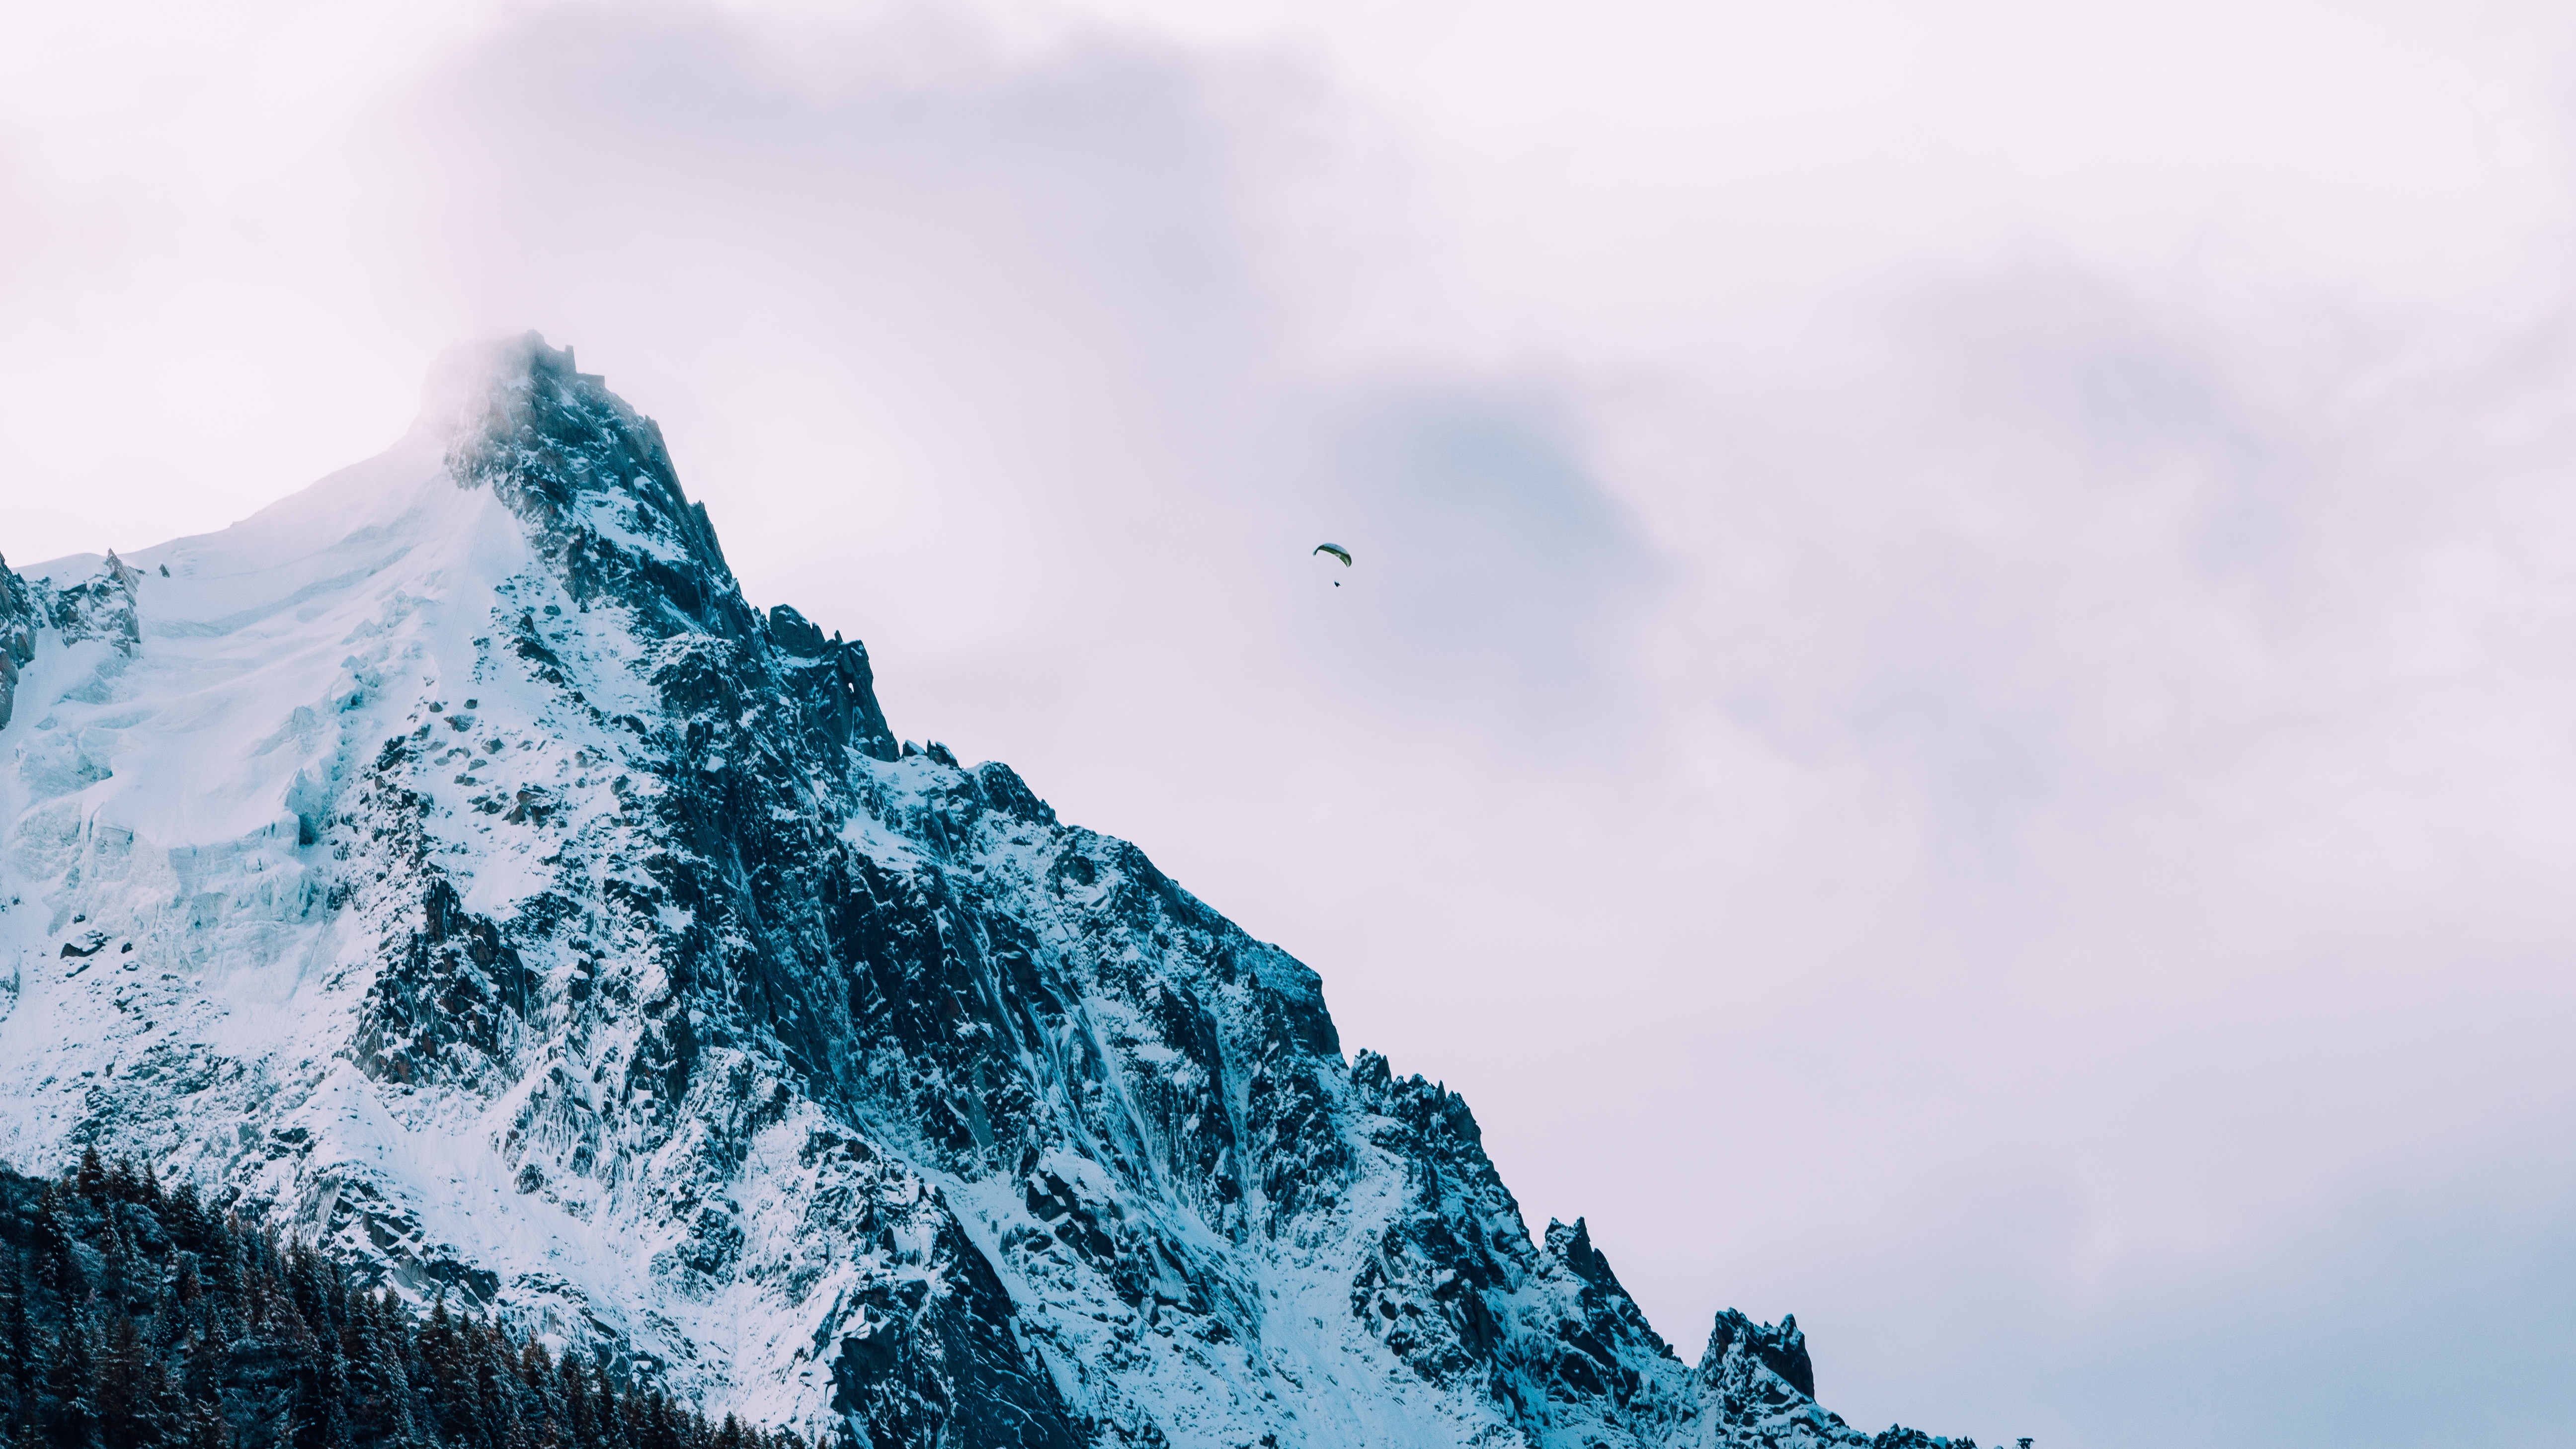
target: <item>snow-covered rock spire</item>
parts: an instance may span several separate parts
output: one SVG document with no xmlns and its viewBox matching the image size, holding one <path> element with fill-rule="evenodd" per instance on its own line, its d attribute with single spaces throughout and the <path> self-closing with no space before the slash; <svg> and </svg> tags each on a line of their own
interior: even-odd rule
<svg viewBox="0 0 2576 1449">
<path fill-rule="evenodd" d="M 18 668 L 0 758 L 0 1155 L 37 1164 L 95 1143 L 327 1243 L 400 1291 L 497 1313 L 756 1420 L 888 1445 L 1806 1445 L 1868 1442 L 1815 1404 L 1803 1336 L 1725 1315 L 1695 1372 L 1653 1332 L 1579 1221 L 1533 1240 L 1462 1099 L 1365 1051 L 1346 1059 L 1315 973 L 1182 890 L 1133 846 L 1065 824 L 1008 766 L 902 751 L 884 720 L 866 650 L 789 608 L 751 609 L 652 423 L 534 333 L 452 353 L 401 444 L 221 533 L 164 544 L 66 587 L 0 574 L 0 655 Z"/>
</svg>

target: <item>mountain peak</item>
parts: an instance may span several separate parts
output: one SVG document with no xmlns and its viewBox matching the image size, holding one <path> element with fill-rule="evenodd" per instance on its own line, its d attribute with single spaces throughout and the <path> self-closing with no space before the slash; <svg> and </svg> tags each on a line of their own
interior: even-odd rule
<svg viewBox="0 0 2576 1449">
<path fill-rule="evenodd" d="M 573 347 L 555 348 L 536 330 L 458 342 L 434 360 L 424 380 L 421 404 L 411 431 L 445 443 L 462 434 L 483 431 L 535 398 L 586 391 L 611 401 L 603 375 L 578 372 Z"/>
<path fill-rule="evenodd" d="M 1655 1336 L 1578 1219 L 1534 1242 L 1462 1099 L 1367 1052 L 1345 1060 L 1315 972 L 1177 887 L 1136 847 L 1063 822 L 1005 765 L 900 749 L 877 705 L 866 648 L 793 609 L 751 610 L 653 424 L 535 332 L 459 347 L 433 368 L 420 423 L 402 445 L 221 533 L 120 554 L 90 581 L 28 588 L 0 569 L 0 680 L 17 702 L 1 731 L 0 1157 L 25 1163 L 121 1152 L 346 1264 L 359 1286 L 467 1307 L 758 1424 L 881 1446 L 1397 1445 L 1856 1446 L 1871 1442 L 1812 1403 L 1803 1335 L 1727 1317 L 1697 1371 Z"/>
</svg>

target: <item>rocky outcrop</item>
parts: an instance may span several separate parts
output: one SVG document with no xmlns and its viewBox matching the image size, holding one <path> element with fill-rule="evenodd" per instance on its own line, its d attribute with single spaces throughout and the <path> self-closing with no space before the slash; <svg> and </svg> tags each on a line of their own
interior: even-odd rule
<svg viewBox="0 0 2576 1449">
<path fill-rule="evenodd" d="M 40 579 L 31 588 L 39 616 L 68 644 L 94 639 L 104 641 L 121 652 L 129 653 L 140 643 L 137 590 L 142 576 L 110 551 L 100 574 L 60 588 Z"/>
<path fill-rule="evenodd" d="M 0 728 L 5 728 L 11 719 L 19 671 L 34 658 L 34 633 L 41 619 L 30 587 L 7 567 L 5 557 L 0 557 Z"/>
<path fill-rule="evenodd" d="M 0 728 L 6 728 L 13 715 L 20 672 L 34 660 L 37 632 L 50 628 L 64 644 L 100 638 L 122 653 L 129 653 L 141 642 L 136 603 L 141 575 L 110 551 L 101 574 L 60 589 L 47 580 L 27 580 L 14 573 L 0 557 Z"/>
</svg>

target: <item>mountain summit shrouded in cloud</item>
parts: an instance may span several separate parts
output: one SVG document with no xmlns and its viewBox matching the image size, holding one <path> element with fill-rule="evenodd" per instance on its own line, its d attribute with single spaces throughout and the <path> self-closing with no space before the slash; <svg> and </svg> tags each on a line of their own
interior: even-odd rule
<svg viewBox="0 0 2576 1449">
<path fill-rule="evenodd" d="M 1802 1326 L 1844 1415 L 2119 1449 L 2576 1441 L 2576 1156 L 2576 1090 L 2565 861 L 2576 857 L 2576 283 L 2563 262 L 2576 229 L 2576 9 L 2562 5 L 2038 5 L 1209 6 L 1114 0 L 233 3 L 15 7 L 0 24 L 0 549 L 66 591 L 157 540 L 217 530 L 403 433 L 427 358 L 453 339 L 539 326 L 652 409 L 747 598 L 862 637 L 902 724 L 1022 772 L 1065 817 L 1131 841 L 1249 933 L 1325 970 L 1339 1033 L 1462 1093 L 1529 1220 L 1578 1217 L 1651 1324 L 1690 1361 L 1718 1304 Z M 101 585 L 83 617 L 114 631 L 120 591 Z"/>
<path fill-rule="evenodd" d="M 871 1446 L 1305 1445 L 1800 1446 L 1929 1443 L 1909 1430 L 1864 1436 L 1821 1408 L 1803 1333 L 1724 1312 L 1694 1369 L 1652 1330 L 1579 1220 L 1532 1236 L 1459 1096 L 1341 1044 L 1314 971 L 1236 928 L 1123 843 L 1066 824 L 1009 768 L 898 739 L 878 705 L 867 649 L 785 607 L 755 611 L 737 589 L 704 509 L 685 499 L 658 428 L 533 334 L 451 357 L 402 443 L 222 532 L 0 578 L 0 634 L 15 665 L 0 802 L 0 1154 L 31 1164 L 92 1152 L 146 1163 L 205 1202 L 283 1233 L 420 1311 L 476 1314 L 760 1426 Z M 319 1421 L 339 1378 L 272 1374 L 265 1394 L 220 1364 L 187 1379 L 244 1445 Z M 177 1231 L 109 1203 L 101 1243 Z M 28 1300 L 74 1332 L 78 1298 Z M 182 1272 L 174 1238 L 147 1272 Z"/>
</svg>

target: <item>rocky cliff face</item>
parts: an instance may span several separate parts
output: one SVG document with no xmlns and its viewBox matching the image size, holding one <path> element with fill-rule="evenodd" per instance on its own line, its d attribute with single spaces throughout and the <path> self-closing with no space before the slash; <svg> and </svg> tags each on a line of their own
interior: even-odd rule
<svg viewBox="0 0 2576 1449">
<path fill-rule="evenodd" d="M 0 729 L 5 729 L 13 713 L 15 692 L 20 669 L 33 660 L 34 634 L 40 620 L 30 588 L 7 567 L 5 557 L 0 557 Z"/>
<path fill-rule="evenodd" d="M 1578 1223 L 1530 1235 L 1462 1100 L 1365 1052 L 1345 1058 L 1314 973 L 1182 891 L 1133 846 L 1065 824 L 1009 768 L 898 742 L 877 702 L 867 651 L 789 610 L 750 608 L 651 424 L 533 335 L 451 358 L 404 443 L 223 533 L 0 579 L 0 1153 L 40 1164 L 85 1145 L 129 1153 L 361 1258 L 407 1294 L 495 1311 L 758 1420 L 885 1445 L 1814 1445 L 1870 1442 L 1819 1407 L 1802 1335 L 1724 1314 L 1695 1370 L 1656 1336 Z"/>
</svg>

